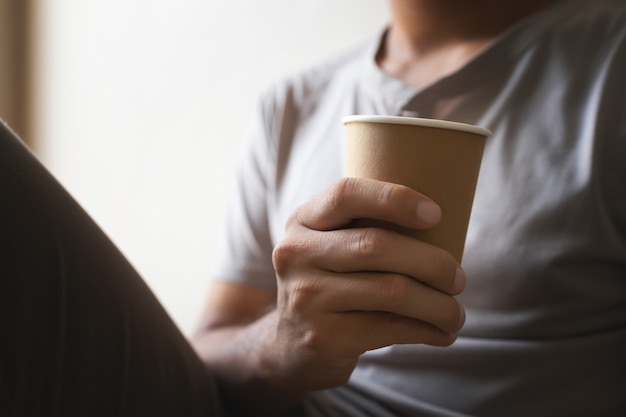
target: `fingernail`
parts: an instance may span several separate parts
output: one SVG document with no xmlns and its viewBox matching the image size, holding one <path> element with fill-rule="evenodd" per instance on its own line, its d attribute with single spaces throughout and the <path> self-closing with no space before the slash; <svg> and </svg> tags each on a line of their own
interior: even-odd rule
<svg viewBox="0 0 626 417">
<path fill-rule="evenodd" d="M 424 201 L 419 204 L 417 208 L 417 214 L 420 221 L 429 225 L 433 225 L 438 223 L 441 218 L 441 210 L 438 205 L 432 202 L 428 201 Z"/>
<path fill-rule="evenodd" d="M 464 289 L 466 284 L 467 278 L 465 273 L 463 269 L 459 267 L 457 267 L 454 277 L 453 282 L 453 289 L 455 293 L 456 294 L 457 294 L 461 293 Z"/>
</svg>

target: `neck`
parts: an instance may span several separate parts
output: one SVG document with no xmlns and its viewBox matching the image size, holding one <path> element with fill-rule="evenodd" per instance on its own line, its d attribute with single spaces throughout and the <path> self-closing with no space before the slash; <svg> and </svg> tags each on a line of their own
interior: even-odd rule
<svg viewBox="0 0 626 417">
<path fill-rule="evenodd" d="M 555 0 L 527 0 L 513 1 L 491 0 L 389 0 L 391 16 L 391 25 L 389 35 L 391 41 L 399 47 L 405 48 L 415 53 L 425 52 L 430 49 L 451 43 L 460 42 L 466 42 L 489 41 L 518 21 L 552 4 Z"/>
<path fill-rule="evenodd" d="M 419 88 L 461 67 L 489 42 L 516 22 L 553 4 L 555 0 L 518 0 L 514 1 L 492 0 L 388 0 L 391 14 L 391 25 L 384 43 L 377 56 L 377 62 L 384 71 L 408 84 Z"/>
</svg>

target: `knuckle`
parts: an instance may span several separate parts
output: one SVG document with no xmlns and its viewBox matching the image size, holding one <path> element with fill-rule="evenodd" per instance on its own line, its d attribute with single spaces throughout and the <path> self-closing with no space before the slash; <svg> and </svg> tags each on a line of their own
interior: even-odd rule
<svg viewBox="0 0 626 417">
<path fill-rule="evenodd" d="M 395 343 L 414 343 L 423 342 L 422 338 L 419 337 L 414 324 L 414 320 L 403 316 L 389 313 L 387 321 L 388 325 L 385 328 L 389 339 L 387 345 Z"/>
<path fill-rule="evenodd" d="M 454 273 L 456 269 L 456 262 L 449 252 L 442 249 L 436 249 L 432 254 L 430 260 L 431 264 L 431 268 L 433 276 L 440 277 L 444 277 L 448 278 L 448 282 L 444 285 L 448 285 L 452 288 Z"/>
<path fill-rule="evenodd" d="M 323 292 L 321 284 L 321 278 L 310 278 L 295 280 L 290 287 L 289 295 L 290 305 L 291 309 L 295 311 L 304 311 L 310 308 L 316 298 Z M 320 331 L 313 331 L 312 336 L 317 335 Z"/>
<path fill-rule="evenodd" d="M 463 325 L 465 320 L 465 316 L 464 309 L 458 302 L 454 301 L 454 303 L 448 311 L 449 311 L 448 317 L 445 325 L 442 326 L 444 331 L 457 332 L 460 330 Z"/>
<path fill-rule="evenodd" d="M 438 276 L 445 270 L 446 264 L 446 256 L 444 251 L 440 250 L 433 251 L 431 258 L 431 267 L 434 274 Z"/>
<path fill-rule="evenodd" d="M 353 252 L 362 257 L 377 257 L 385 253 L 389 243 L 387 234 L 383 230 L 375 228 L 366 228 L 355 232 L 355 237 L 352 246 L 352 252 Z"/>
<path fill-rule="evenodd" d="M 298 257 L 300 250 L 299 245 L 289 240 L 285 239 L 274 248 L 272 252 L 272 261 L 276 272 L 279 277 L 285 274 Z"/>
<path fill-rule="evenodd" d="M 384 183 L 378 194 L 378 204 L 380 204 L 381 208 L 385 210 L 398 210 L 401 202 L 413 201 L 415 195 L 415 191 L 409 187 L 400 184 Z"/>
<path fill-rule="evenodd" d="M 398 275 L 393 275 L 384 280 L 380 288 L 380 299 L 383 304 L 389 306 L 398 306 L 403 304 L 406 300 L 408 296 L 409 285 L 408 281 L 405 277 Z"/>
<path fill-rule="evenodd" d="M 382 208 L 386 209 L 394 207 L 397 203 L 399 201 L 410 192 L 408 187 L 402 185 L 389 183 L 384 183 L 381 187 L 378 196 L 378 203 Z"/>
<path fill-rule="evenodd" d="M 327 204 L 330 209 L 336 209 L 342 206 L 344 202 L 348 200 L 350 195 L 354 194 L 357 187 L 357 180 L 354 178 L 347 178 L 347 177 L 339 180 L 332 184 L 327 195 Z"/>
<path fill-rule="evenodd" d="M 325 355 L 327 345 L 326 341 L 328 340 L 325 333 L 320 326 L 318 326 L 311 324 L 302 335 L 302 343 L 306 348 L 312 352 L 315 352 L 316 356 Z"/>
</svg>

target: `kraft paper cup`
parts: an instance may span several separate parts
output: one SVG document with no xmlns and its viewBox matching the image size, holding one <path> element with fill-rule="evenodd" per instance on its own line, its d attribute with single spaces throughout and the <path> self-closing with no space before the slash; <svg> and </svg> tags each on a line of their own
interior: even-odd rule
<svg viewBox="0 0 626 417">
<path fill-rule="evenodd" d="M 359 115 L 342 118 L 346 129 L 346 176 L 375 179 L 405 185 L 429 197 L 442 208 L 442 221 L 432 229 L 421 231 L 410 230 L 382 222 L 368 220 L 360 222 L 360 226 L 379 226 L 393 229 L 447 250 L 461 263 L 471 210 L 485 143 L 491 131 L 472 125 L 441 120 L 388 116 L 369 116 Z"/>
</svg>

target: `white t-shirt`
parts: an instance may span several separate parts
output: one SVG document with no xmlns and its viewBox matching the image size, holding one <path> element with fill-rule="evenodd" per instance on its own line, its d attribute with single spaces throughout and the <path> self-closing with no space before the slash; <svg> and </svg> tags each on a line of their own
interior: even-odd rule
<svg viewBox="0 0 626 417">
<path fill-rule="evenodd" d="M 221 255 L 214 271 L 215 278 L 270 289 L 277 287 L 270 252 L 284 235 L 284 224 L 292 209 L 343 176 L 344 134 L 341 117 L 353 114 L 409 115 L 465 122 L 488 128 L 495 134 L 487 141 L 463 259 L 468 278 L 467 290 L 458 298 L 466 308 L 467 322 L 455 344 L 447 349 L 416 345 L 398 345 L 366 353 L 346 386 L 310 394 L 305 405 L 309 416 L 626 416 L 626 3 L 622 0 L 575 0 L 560 3 L 516 24 L 456 72 L 418 91 L 385 74 L 373 61 L 381 39 L 277 84 L 264 97 L 240 163 L 240 176 Z"/>
</svg>

